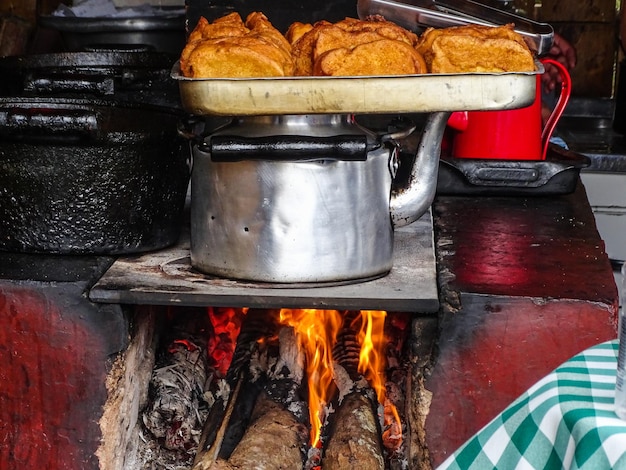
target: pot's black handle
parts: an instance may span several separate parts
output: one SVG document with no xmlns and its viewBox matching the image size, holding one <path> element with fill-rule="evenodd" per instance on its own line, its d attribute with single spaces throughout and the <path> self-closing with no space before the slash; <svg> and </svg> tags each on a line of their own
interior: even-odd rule
<svg viewBox="0 0 626 470">
<path fill-rule="evenodd" d="M 218 162 L 233 162 L 245 160 L 303 161 L 326 159 L 356 161 L 365 161 L 369 151 L 381 147 L 379 142 L 369 141 L 366 135 L 305 136 L 291 135 L 284 135 L 257 137 L 249 137 L 221 135 L 211 137 L 205 147 L 200 150 L 210 153 L 212 160 Z"/>
<path fill-rule="evenodd" d="M 92 76 L 84 75 L 29 76 L 25 77 L 23 85 L 24 91 L 39 96 L 50 94 L 69 93 L 73 95 L 86 93 L 98 96 L 104 96 L 113 95 L 115 91 L 115 82 L 113 77 L 97 75 Z"/>
<path fill-rule="evenodd" d="M 87 110 L 58 109 L 42 107 L 24 108 L 0 108 L 0 135 L 5 138 L 20 139 L 35 139 L 39 141 L 76 141 L 97 138 L 100 134 L 99 117 L 97 113 Z"/>
</svg>

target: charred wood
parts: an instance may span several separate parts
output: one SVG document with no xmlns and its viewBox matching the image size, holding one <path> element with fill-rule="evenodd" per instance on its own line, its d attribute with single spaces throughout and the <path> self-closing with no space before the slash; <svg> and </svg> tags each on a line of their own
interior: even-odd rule
<svg viewBox="0 0 626 470">
<path fill-rule="evenodd" d="M 254 384 L 249 376 L 250 362 L 254 354 L 258 354 L 259 340 L 276 335 L 278 310 L 250 309 L 243 322 L 231 363 L 224 381 L 223 390 L 218 396 L 210 411 L 203 429 L 194 463 L 194 469 L 202 460 L 206 466 L 208 461 L 215 461 L 219 456 L 226 460 L 244 433 L 250 418 L 256 397 L 260 390 L 258 384 Z M 247 384 L 243 394 L 241 389 L 243 383 Z"/>
<path fill-rule="evenodd" d="M 303 358 L 298 351 L 294 333 L 291 328 L 281 328 L 278 341 L 266 340 L 250 358 L 249 371 L 241 370 L 241 377 L 247 376 L 257 384 L 263 384 L 263 390 L 257 399 L 248 424 L 243 428 L 245 432 L 230 454 L 208 450 L 199 452 L 193 470 L 238 469 L 281 469 L 302 468 L 308 435 L 306 404 L 302 398 Z M 229 426 L 238 426 L 228 418 L 229 409 L 218 433 L 216 443 L 220 439 L 219 434 Z M 241 394 L 241 387 L 247 388 L 249 384 L 242 385 L 241 381 L 233 393 L 233 397 Z"/>
<path fill-rule="evenodd" d="M 342 366 L 353 380 L 358 380 L 359 376 L 358 369 L 361 346 L 358 339 L 357 334 L 359 330 L 361 317 L 359 312 L 353 311 L 346 311 L 344 318 L 344 325 L 337 335 L 336 342 L 333 348 L 333 357 L 336 362 Z"/>
<path fill-rule="evenodd" d="M 240 442 L 226 462 L 220 458 L 215 464 L 205 467 L 201 465 L 197 466 L 198 470 L 235 469 L 248 470 L 246 469 L 274 470 L 302 468 L 302 444 L 307 441 L 308 433 L 307 428 L 295 419 L 294 415 L 269 397 L 266 393 L 262 393 L 256 403 L 251 422 Z"/>
<path fill-rule="evenodd" d="M 292 413 L 263 393 L 257 402 L 252 422 L 241 441 L 229 459 L 230 463 L 242 469 L 257 468 L 271 470 L 301 468 L 303 461 L 303 445 L 308 439 L 308 430 Z"/>
<path fill-rule="evenodd" d="M 282 404 L 292 413 L 299 423 L 308 424 L 308 406 L 306 400 L 306 390 L 304 376 L 304 358 L 302 352 L 298 348 L 297 340 L 293 328 L 285 327 L 280 330 L 278 338 L 279 344 L 279 354 L 276 360 L 268 360 L 267 379 L 265 390 L 266 394 L 276 402 Z"/>
</svg>

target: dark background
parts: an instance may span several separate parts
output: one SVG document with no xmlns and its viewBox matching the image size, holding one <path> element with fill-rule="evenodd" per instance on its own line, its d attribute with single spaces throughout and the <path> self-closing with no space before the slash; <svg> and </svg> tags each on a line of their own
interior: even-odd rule
<svg viewBox="0 0 626 470">
<path fill-rule="evenodd" d="M 564 37 L 576 47 L 578 54 L 578 65 L 571 73 L 573 82 L 572 95 L 584 97 L 613 97 L 617 65 L 622 56 L 617 39 L 617 0 L 587 0 L 583 1 L 561 0 L 543 0 L 536 5 L 534 0 L 481 0 L 487 2 L 510 6 L 519 14 L 540 21 L 549 23 Z M 191 25 L 200 14 L 206 15 L 207 19 L 214 18 L 220 13 L 232 11 L 233 7 L 243 15 L 254 10 L 264 12 L 279 29 L 285 30 L 291 21 L 312 22 L 321 19 L 335 21 L 347 16 L 356 16 L 356 1 L 314 0 L 186 0 Z M 0 0 L 0 56 L 15 55 L 30 51 L 50 50 L 60 44 L 51 34 L 38 28 L 37 21 L 39 15 L 50 13 L 61 3 L 71 4 L 71 0 L 19 0 Z"/>
</svg>

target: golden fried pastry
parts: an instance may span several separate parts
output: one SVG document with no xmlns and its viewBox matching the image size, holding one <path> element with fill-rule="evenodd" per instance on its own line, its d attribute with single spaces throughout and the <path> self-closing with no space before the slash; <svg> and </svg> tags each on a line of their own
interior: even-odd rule
<svg viewBox="0 0 626 470">
<path fill-rule="evenodd" d="M 364 44 L 386 39 L 374 31 L 365 29 L 358 31 L 351 31 L 343 29 L 335 25 L 330 28 L 324 29 L 323 33 L 319 35 L 314 45 L 313 52 L 313 62 L 315 63 L 320 56 L 331 50 L 345 48 L 353 48 Z M 393 42 L 398 43 L 398 41 Z"/>
<path fill-rule="evenodd" d="M 251 36 L 261 38 L 269 41 L 279 48 L 283 53 L 290 54 L 291 50 L 291 45 L 280 31 L 279 31 L 271 24 L 266 16 L 259 12 L 251 12 L 246 19 L 246 26 L 251 29 Z"/>
<path fill-rule="evenodd" d="M 426 69 L 424 61 L 414 47 L 418 40 L 417 35 L 377 16 L 362 20 L 348 18 L 333 24 L 326 21 L 319 21 L 298 36 L 292 44 L 292 54 L 295 64 L 295 74 L 304 76 L 313 75 L 390 75 L 412 73 L 424 73 Z"/>
<path fill-rule="evenodd" d="M 426 73 L 427 68 L 424 59 L 413 47 L 403 42 L 387 39 L 381 39 L 364 43 L 351 48 L 341 48 L 331 49 L 322 54 L 314 63 L 313 75 L 323 76 L 404 75 Z"/>
<path fill-rule="evenodd" d="M 429 28 L 423 33 L 416 47 L 427 63 L 429 72 L 434 73 L 506 72 L 535 71 L 535 63 L 533 54 L 521 36 L 515 32 L 512 25 L 507 25 L 494 27 L 475 25 L 469 25 L 440 29 Z"/>
<path fill-rule="evenodd" d="M 388 39 L 392 39 L 404 42 L 411 45 L 416 45 L 418 38 L 416 34 L 392 22 L 385 20 L 381 15 L 372 15 L 363 20 L 359 20 L 352 18 L 347 18 L 334 24 L 338 27 L 353 32 L 359 32 L 372 31 Z"/>
<path fill-rule="evenodd" d="M 209 39 L 232 36 L 240 36 L 245 34 L 248 30 L 238 13 L 234 12 L 215 20 L 211 24 L 205 17 L 200 17 L 199 21 L 194 29 L 190 34 L 188 38 L 188 42 L 193 42 L 204 39 Z"/>
<path fill-rule="evenodd" d="M 241 77 L 272 77 L 293 75 L 294 68 L 291 53 L 291 46 L 282 34 L 276 29 L 262 13 L 252 12 L 246 19 L 244 24 L 238 13 L 232 13 L 211 23 L 202 18 L 192 32 L 180 58 L 180 68 L 183 76 L 194 78 Z"/>
<path fill-rule="evenodd" d="M 309 23 L 293 22 L 289 27 L 285 35 L 286 39 L 290 44 L 294 44 L 300 37 L 312 29 L 313 25 Z"/>
<path fill-rule="evenodd" d="M 513 25 L 491 27 L 476 25 L 459 26 L 440 29 L 429 28 L 420 36 L 378 15 L 369 16 L 364 20 L 349 18 L 333 23 L 324 20 L 311 24 L 292 22 L 285 36 L 277 30 L 263 13 L 253 12 L 248 15 L 244 24 L 238 13 L 231 13 L 210 23 L 202 17 L 189 37 L 180 59 L 181 74 L 193 78 L 242 77 L 407 75 L 429 73 L 518 72 L 535 71 L 534 57 L 521 35 L 514 31 Z"/>
<path fill-rule="evenodd" d="M 309 76 L 313 74 L 314 51 L 317 40 L 324 30 L 334 28 L 332 23 L 322 20 L 313 25 L 305 32 L 292 42 L 292 56 L 294 60 L 294 74 L 298 76 Z"/>
</svg>

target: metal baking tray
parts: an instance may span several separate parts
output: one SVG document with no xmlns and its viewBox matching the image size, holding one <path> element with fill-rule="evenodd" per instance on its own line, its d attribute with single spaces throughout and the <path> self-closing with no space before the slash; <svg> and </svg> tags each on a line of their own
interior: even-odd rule
<svg viewBox="0 0 626 470">
<path fill-rule="evenodd" d="M 514 30 L 527 39 L 528 45 L 540 56 L 547 54 L 552 46 L 554 38 L 554 31 L 551 25 L 534 21 L 524 17 L 469 0 L 358 0 L 357 7 L 359 17 L 364 18 L 370 15 L 379 15 L 408 29 L 416 32 L 425 27 L 443 28 L 471 24 L 490 26 L 509 24 L 514 24 Z"/>
<path fill-rule="evenodd" d="M 423 113 L 444 111 L 495 110 L 514 109 L 530 105 L 535 100 L 537 75 L 543 72 L 543 66 L 537 61 L 535 72 L 478 73 L 458 74 L 435 74 L 388 76 L 241 78 L 216 78 L 198 79 L 182 77 L 178 61 L 172 68 L 171 77 L 178 81 L 182 105 L 186 112 L 196 115 L 244 116 L 248 115 L 335 114 Z"/>
</svg>

